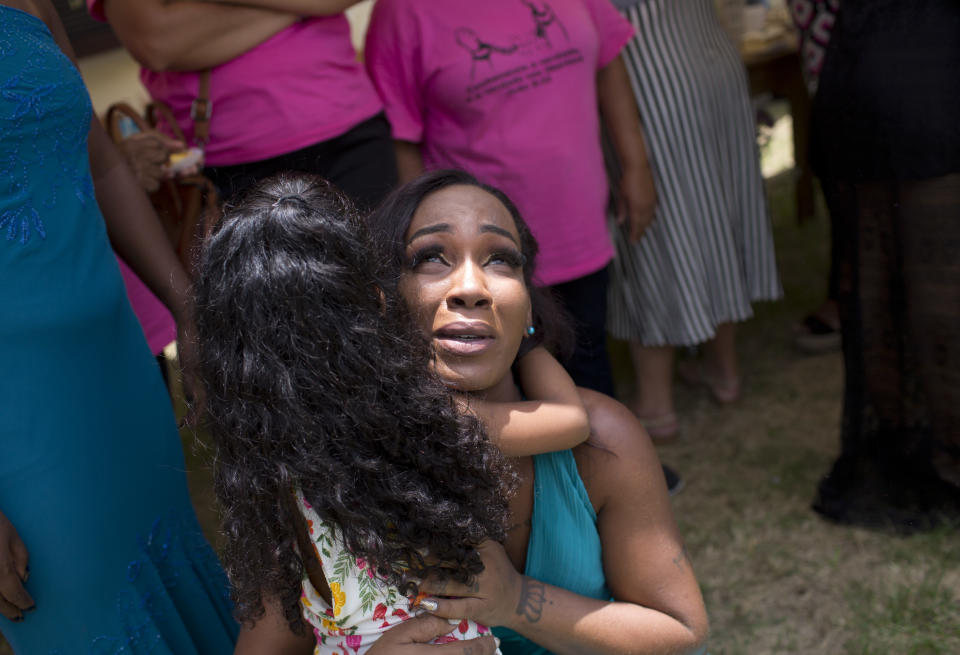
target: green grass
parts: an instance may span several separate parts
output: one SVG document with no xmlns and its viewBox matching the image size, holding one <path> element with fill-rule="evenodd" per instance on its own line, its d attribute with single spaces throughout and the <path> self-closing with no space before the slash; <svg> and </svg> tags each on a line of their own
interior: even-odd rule
<svg viewBox="0 0 960 655">
<path fill-rule="evenodd" d="M 852 617 L 861 627 L 857 635 L 845 644 L 845 654 L 850 655 L 865 655 L 882 652 L 924 655 L 954 655 L 960 651 L 957 618 L 960 613 L 960 602 L 954 590 L 947 587 L 944 581 L 944 571 L 931 566 L 919 580 L 908 582 L 863 581 L 855 580 L 850 582 L 845 593 Z"/>
</svg>

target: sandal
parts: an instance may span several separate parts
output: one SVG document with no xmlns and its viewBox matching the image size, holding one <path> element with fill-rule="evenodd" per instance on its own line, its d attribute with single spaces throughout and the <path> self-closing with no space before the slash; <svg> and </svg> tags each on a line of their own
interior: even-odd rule
<svg viewBox="0 0 960 655">
<path fill-rule="evenodd" d="M 818 354 L 836 351 L 841 347 L 841 330 L 834 327 L 815 314 L 808 314 L 796 328 L 796 333 L 794 337 L 794 345 L 800 350 L 808 354 Z"/>
<path fill-rule="evenodd" d="M 739 400 L 741 393 L 741 382 L 739 378 L 732 381 L 721 380 L 710 375 L 706 372 L 701 362 L 693 361 L 685 361 L 678 365 L 678 374 L 683 382 L 694 387 L 702 386 L 706 387 L 714 401 L 722 405 L 731 404 Z"/>
<path fill-rule="evenodd" d="M 637 417 L 639 421 L 654 442 L 664 442 L 674 440 L 679 434 L 679 423 L 677 415 L 673 412 L 653 417 Z"/>
</svg>

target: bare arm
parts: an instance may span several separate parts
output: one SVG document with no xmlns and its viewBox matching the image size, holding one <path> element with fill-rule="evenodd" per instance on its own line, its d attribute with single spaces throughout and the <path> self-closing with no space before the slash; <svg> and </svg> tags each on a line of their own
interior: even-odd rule
<svg viewBox="0 0 960 655">
<path fill-rule="evenodd" d="M 398 174 L 400 184 L 406 183 L 414 179 L 424 172 L 424 166 L 422 156 L 419 144 L 405 141 L 394 140 L 394 145 L 397 162 Z"/>
<path fill-rule="evenodd" d="M 92 122 L 88 140 L 92 173 L 96 194 L 113 247 L 171 312 L 179 323 L 189 315 L 188 300 L 190 283 L 148 199 L 134 175 L 95 117 Z"/>
<path fill-rule="evenodd" d="M 211 3 L 227 5 L 254 7 L 295 14 L 302 16 L 325 16 L 339 14 L 362 0 L 202 0 Z"/>
<path fill-rule="evenodd" d="M 656 204 L 656 193 L 648 160 L 645 141 L 639 119 L 639 113 L 622 58 L 619 56 L 597 73 L 597 87 L 600 110 L 618 158 L 621 167 L 619 220 L 621 224 L 625 221 L 629 223 L 631 240 L 638 241 L 653 218 Z"/>
<path fill-rule="evenodd" d="M 482 419 L 491 438 L 506 456 L 515 457 L 568 449 L 586 441 L 591 432 L 588 417 L 574 382 L 551 354 L 542 347 L 537 347 L 524 356 L 519 365 L 521 386 L 530 400 L 512 403 L 489 402 L 473 399 L 468 400 L 469 409 Z"/>
<path fill-rule="evenodd" d="M 517 573 L 499 544 L 488 544 L 480 550 L 486 567 L 474 586 L 423 584 L 420 589 L 430 593 L 467 597 L 463 599 L 439 599 L 435 614 L 446 617 L 466 616 L 487 624 L 507 626 L 558 655 L 593 654 L 630 654 L 663 655 L 690 652 L 702 644 L 707 632 L 707 619 L 697 583 L 673 521 L 660 466 L 648 437 L 627 409 L 600 393 L 582 392 L 600 448 L 592 448 L 590 457 L 578 458 L 578 466 L 594 501 L 601 495 L 597 524 L 602 544 L 605 577 L 615 600 L 609 601 L 585 597 Z"/>
<path fill-rule="evenodd" d="M 92 117 L 88 137 L 88 147 L 92 177 L 96 194 L 112 245 L 117 252 L 179 321 L 188 317 L 188 298 L 189 280 L 171 246 L 150 202 L 136 178 L 96 117 Z M 76 64 L 76 58 L 60 19 L 48 0 L 42 0 L 41 9 L 42 15 L 59 47 Z"/>
<path fill-rule="evenodd" d="M 313 653 L 316 641 L 314 636 L 308 629 L 304 635 L 295 634 L 284 617 L 279 602 L 269 598 L 264 598 L 264 615 L 252 625 L 242 625 L 235 648 L 234 655 L 259 655 L 265 653 L 276 655 L 309 655 Z"/>
<path fill-rule="evenodd" d="M 109 23 L 124 45 L 141 65 L 153 71 L 178 70 L 203 70 L 229 61 L 253 48 L 299 20 L 298 15 L 258 8 L 220 5 L 208 2 L 156 0 L 104 0 L 104 10 Z"/>
</svg>

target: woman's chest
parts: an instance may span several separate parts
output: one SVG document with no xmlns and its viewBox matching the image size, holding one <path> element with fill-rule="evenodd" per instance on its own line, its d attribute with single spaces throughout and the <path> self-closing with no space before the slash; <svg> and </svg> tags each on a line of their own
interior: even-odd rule
<svg viewBox="0 0 960 655">
<path fill-rule="evenodd" d="M 513 462 L 520 479 L 520 484 L 516 493 L 510 500 L 510 517 L 505 549 L 515 567 L 522 573 L 526 570 L 531 541 L 535 533 L 540 542 L 553 540 L 559 535 L 575 532 L 590 541 L 599 539 L 597 531 L 597 518 L 602 508 L 604 494 L 602 481 L 598 480 L 596 454 L 585 444 L 573 450 L 573 457 L 551 454 L 534 458 L 525 458 Z M 564 464 L 557 467 L 558 460 Z"/>
<path fill-rule="evenodd" d="M 532 527 L 532 519 L 534 508 L 534 467 L 532 457 L 513 462 L 520 478 L 520 484 L 515 494 L 510 501 L 510 515 L 507 536 L 504 546 L 508 556 L 517 570 L 521 572 L 525 571 L 527 549 Z"/>
</svg>

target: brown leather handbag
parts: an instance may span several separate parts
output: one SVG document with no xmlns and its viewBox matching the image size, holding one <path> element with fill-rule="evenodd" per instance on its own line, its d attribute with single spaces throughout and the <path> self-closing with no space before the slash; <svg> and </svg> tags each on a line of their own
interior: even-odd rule
<svg viewBox="0 0 960 655">
<path fill-rule="evenodd" d="M 209 178 L 199 173 L 162 180 L 158 189 L 150 194 L 150 199 L 171 243 L 186 271 L 192 276 L 197 247 L 219 221 L 221 214 L 217 190 Z M 142 131 L 163 126 L 165 132 L 186 143 L 183 132 L 166 103 L 154 102 L 147 106 L 144 117 L 126 103 L 115 103 L 109 107 L 105 119 L 107 131 L 114 142 L 119 143 L 131 133 L 124 125 L 125 118 L 131 120 L 138 131 Z M 201 84 L 201 95 L 193 105 L 191 115 L 194 120 L 198 144 L 204 143 L 207 137 L 210 114 L 210 103 Z"/>
</svg>

